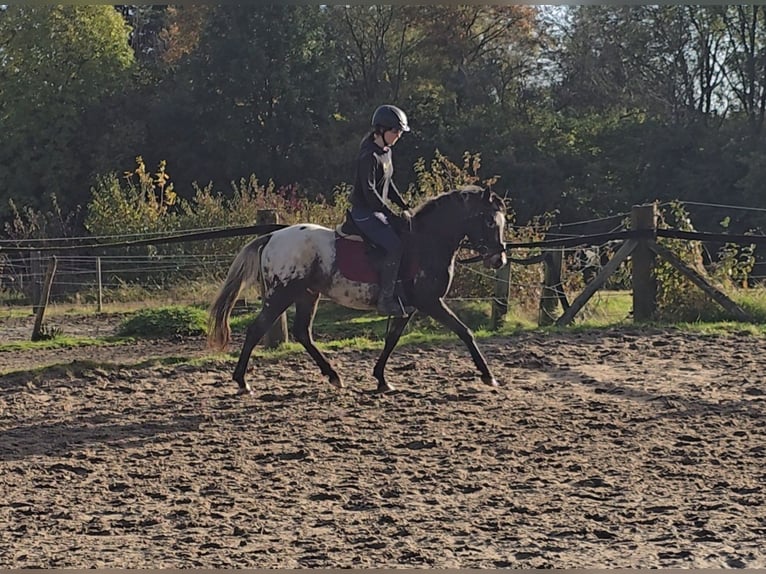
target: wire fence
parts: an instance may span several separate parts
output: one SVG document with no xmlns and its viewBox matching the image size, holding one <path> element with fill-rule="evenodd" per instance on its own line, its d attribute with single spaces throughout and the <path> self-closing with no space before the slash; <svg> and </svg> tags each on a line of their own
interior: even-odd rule
<svg viewBox="0 0 766 574">
<path fill-rule="evenodd" d="M 125 300 L 133 289 L 139 297 L 141 290 L 153 293 L 175 287 L 171 295 L 181 302 L 201 302 L 208 298 L 236 255 L 236 251 L 207 251 L 197 242 L 222 237 L 238 237 L 254 231 L 258 225 L 237 228 L 211 227 L 179 231 L 171 234 L 159 232 L 39 239 L 0 239 L 0 292 L 6 299 L 17 303 L 26 296 L 26 305 L 34 300 L 32 287 L 44 273 L 44 261 L 51 253 L 56 255 L 58 266 L 50 300 L 54 305 L 75 302 L 87 304 Z M 561 249 L 565 263 L 564 285 L 571 290 L 578 289 L 603 266 L 619 244 L 632 233 L 626 226 L 631 213 L 617 213 L 607 216 L 554 224 L 545 229 L 543 240 L 509 242 L 509 253 L 529 256 L 550 249 Z M 463 264 L 457 267 L 457 280 L 450 301 L 492 301 L 492 290 L 483 288 L 498 278 L 474 266 Z M 731 242 L 760 244 L 766 242 L 766 237 L 748 234 L 739 235 L 700 231 L 658 230 L 657 235 L 714 244 Z M 542 266 L 515 266 L 508 282 L 513 296 L 534 299 L 541 289 Z M 721 217 L 735 211 L 766 212 L 766 208 L 684 201 L 685 206 L 713 210 Z M 541 229 L 514 224 L 508 228 L 514 237 L 538 237 Z M 766 280 L 766 265 L 758 263 L 749 276 L 751 282 L 760 283 Z M 172 242 L 177 243 L 174 252 L 161 252 L 156 246 Z M 460 289 L 461 285 L 473 280 L 482 284 L 481 289 Z M 629 289 L 631 285 L 617 282 L 611 286 L 616 289 Z M 195 242 L 193 253 L 183 247 L 189 242 Z M 595 228 L 599 233 L 584 233 Z M 201 283 L 208 283 L 206 292 Z"/>
</svg>

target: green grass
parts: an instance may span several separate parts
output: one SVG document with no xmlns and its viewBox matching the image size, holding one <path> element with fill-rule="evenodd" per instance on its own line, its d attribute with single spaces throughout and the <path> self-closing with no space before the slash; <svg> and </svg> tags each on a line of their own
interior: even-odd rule
<svg viewBox="0 0 766 574">
<path fill-rule="evenodd" d="M 131 338 L 121 338 L 109 337 L 101 338 L 79 337 L 59 335 L 53 338 L 39 341 L 17 341 L 0 343 L 0 352 L 9 351 L 18 351 L 42 349 L 55 349 L 75 347 L 98 346 L 106 346 L 124 343 L 133 339 Z"/>
<path fill-rule="evenodd" d="M 367 312 L 348 309 L 325 300 L 319 305 L 313 324 L 314 339 L 319 342 L 352 342 L 358 339 L 383 340 L 387 329 L 388 318 L 371 311 Z M 491 313 L 489 303 L 472 301 L 456 301 L 450 303 L 450 308 L 477 334 L 490 331 L 491 324 Z M 432 318 L 417 314 L 406 327 L 405 335 L 417 332 L 424 336 L 431 335 L 448 334 L 455 337 Z M 512 333 L 521 330 L 536 328 L 534 322 L 527 317 L 511 314 L 497 333 Z M 232 316 L 230 323 L 233 332 L 244 332 L 248 324 L 257 316 L 258 308 L 253 308 Z M 288 324 L 292 324 L 294 313 L 290 308 L 287 313 Z"/>
<path fill-rule="evenodd" d="M 538 328 L 535 313 L 512 307 L 502 326 L 496 332 L 490 329 L 490 304 L 486 301 L 449 301 L 450 306 L 473 331 L 478 339 L 496 336 L 507 336 L 526 331 L 577 331 L 619 327 L 654 328 L 671 328 L 705 334 L 746 334 L 766 337 L 766 288 L 736 292 L 733 299 L 755 318 L 755 323 L 743 323 L 729 320 L 723 310 L 717 311 L 702 320 L 669 324 L 657 323 L 633 324 L 630 314 L 632 303 L 631 292 L 598 292 L 580 312 L 571 326 Z M 172 305 L 152 308 L 149 302 L 140 306 L 128 305 L 130 309 L 116 336 L 104 337 L 67 337 L 65 322 L 63 326 L 64 333 L 43 341 L 0 343 L 0 351 L 14 351 L 30 349 L 52 349 L 81 346 L 115 345 L 139 338 L 165 338 L 179 336 L 203 336 L 206 325 L 206 311 L 198 306 Z M 321 301 L 315 318 L 313 332 L 319 348 L 327 350 L 378 350 L 382 348 L 388 320 L 372 312 L 363 312 L 344 308 L 327 301 Z M 432 346 L 459 341 L 456 336 L 430 318 L 417 315 L 407 327 L 400 341 L 401 345 Z M 236 308 L 231 321 L 232 331 L 241 334 L 258 313 L 258 305 Z M 265 361 L 304 351 L 298 343 L 291 342 L 272 351 L 259 346 L 254 354 Z M 79 310 L 73 305 L 58 309 L 58 315 L 96 314 L 92 309 Z M 229 348 L 229 353 L 210 356 L 203 361 L 232 361 L 240 349 Z M 28 315 L 31 310 L 23 308 L 5 308 L 0 316 L 12 317 Z M 292 323 L 293 311 L 288 310 L 288 323 Z M 183 358 L 173 357 L 170 362 L 182 362 Z"/>
</svg>

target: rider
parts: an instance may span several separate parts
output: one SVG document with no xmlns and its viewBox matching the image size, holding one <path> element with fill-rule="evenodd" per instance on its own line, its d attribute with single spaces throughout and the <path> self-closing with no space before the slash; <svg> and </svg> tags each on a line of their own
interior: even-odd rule
<svg viewBox="0 0 766 574">
<path fill-rule="evenodd" d="M 403 210 L 402 216 L 409 220 L 411 213 L 392 180 L 393 170 L 391 147 L 395 144 L 404 132 L 410 131 L 405 113 L 395 105 L 382 105 L 374 111 L 371 123 L 373 130 L 362 140 L 356 164 L 356 178 L 350 198 L 351 208 L 351 217 L 363 234 L 387 252 L 381 269 L 380 288 L 377 309 L 381 314 L 401 317 L 407 314 L 394 295 L 403 248 L 401 240 L 391 225 L 392 218 L 396 217 L 389 204 L 394 203 Z"/>
</svg>

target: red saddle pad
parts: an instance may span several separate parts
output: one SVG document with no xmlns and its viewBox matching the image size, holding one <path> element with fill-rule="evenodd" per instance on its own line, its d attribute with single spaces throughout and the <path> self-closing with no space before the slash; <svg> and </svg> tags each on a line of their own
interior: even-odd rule
<svg viewBox="0 0 766 574">
<path fill-rule="evenodd" d="M 347 239 L 340 237 L 336 237 L 335 248 L 336 246 L 336 264 L 339 271 L 343 276 L 352 281 L 366 283 L 379 283 L 379 274 L 371 262 L 369 257 L 366 252 L 366 245 L 364 242 Z M 413 263 L 400 271 L 400 277 L 403 279 L 409 279 L 413 278 L 417 270 L 417 266 Z"/>
</svg>

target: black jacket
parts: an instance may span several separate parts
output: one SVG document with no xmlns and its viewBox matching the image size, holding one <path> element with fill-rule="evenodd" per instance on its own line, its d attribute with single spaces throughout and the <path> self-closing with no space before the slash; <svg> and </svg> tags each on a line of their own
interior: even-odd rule
<svg viewBox="0 0 766 574">
<path fill-rule="evenodd" d="M 352 206 L 383 212 L 387 215 L 393 214 L 389 203 L 393 203 L 404 209 L 409 209 L 392 180 L 393 172 L 392 154 L 390 148 L 380 148 L 370 137 L 364 139 L 360 147 L 357 163 L 356 177 L 350 200 Z"/>
</svg>

